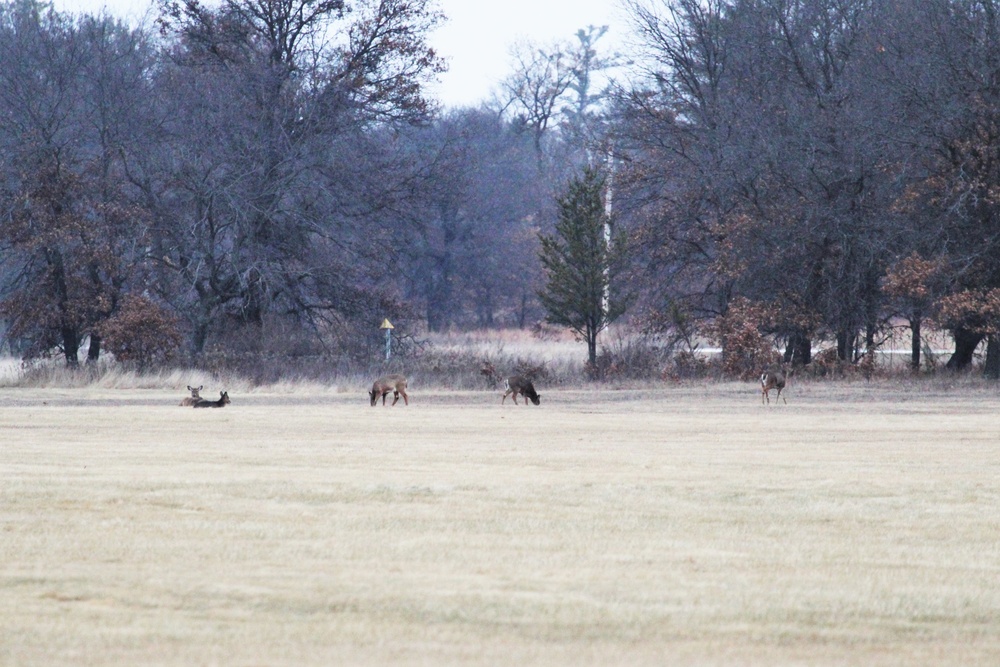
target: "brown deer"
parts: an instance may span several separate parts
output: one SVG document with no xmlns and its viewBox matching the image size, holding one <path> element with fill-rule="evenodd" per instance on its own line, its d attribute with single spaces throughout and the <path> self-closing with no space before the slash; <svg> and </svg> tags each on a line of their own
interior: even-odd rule
<svg viewBox="0 0 1000 667">
<path fill-rule="evenodd" d="M 773 389 L 777 389 L 776 401 L 779 396 L 786 405 L 788 401 L 781 395 L 781 391 L 785 388 L 787 377 L 791 374 L 788 370 L 787 366 L 783 365 L 778 369 L 771 369 L 764 371 L 760 377 L 762 396 L 762 404 L 766 401 L 769 405 L 769 392 Z"/>
<path fill-rule="evenodd" d="M 200 392 L 203 388 L 203 385 L 196 388 L 187 385 L 187 389 L 191 392 L 191 396 L 184 398 L 179 405 L 186 407 L 192 406 L 201 400 Z"/>
<path fill-rule="evenodd" d="M 400 395 L 404 398 L 404 405 L 408 405 L 408 396 L 406 392 L 407 384 L 407 380 L 403 375 L 394 374 L 382 377 L 375 381 L 369 394 L 371 406 L 375 406 L 380 395 L 384 406 L 386 401 L 386 397 L 389 392 L 394 394 L 393 406 L 398 402 Z"/>
<path fill-rule="evenodd" d="M 516 405 L 518 393 L 524 396 L 524 405 L 527 405 L 529 400 L 536 406 L 540 404 L 540 396 L 536 391 L 531 381 L 524 377 L 515 375 L 510 377 L 505 380 L 505 391 L 502 401 L 502 405 L 505 401 L 507 396 L 512 394 L 514 402 Z"/>
<path fill-rule="evenodd" d="M 220 393 L 220 399 L 216 401 L 201 399 L 192 405 L 195 408 L 221 408 L 231 403 L 228 393 L 224 391 Z"/>
</svg>

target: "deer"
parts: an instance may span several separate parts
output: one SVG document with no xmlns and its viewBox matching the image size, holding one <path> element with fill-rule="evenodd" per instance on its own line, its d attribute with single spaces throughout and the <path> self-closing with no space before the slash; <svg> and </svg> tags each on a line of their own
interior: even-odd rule
<svg viewBox="0 0 1000 667">
<path fill-rule="evenodd" d="M 785 388 L 787 378 L 790 374 L 786 365 L 782 365 L 779 369 L 771 369 L 764 371 L 760 377 L 762 396 L 762 404 L 766 401 L 769 405 L 769 392 L 773 389 L 777 389 L 776 401 L 779 396 L 786 405 L 788 401 L 781 395 L 781 391 Z"/>
<path fill-rule="evenodd" d="M 191 396 L 184 398 L 179 405 L 185 407 L 189 407 L 194 405 L 201 400 L 200 391 L 204 388 L 203 385 L 195 388 L 187 385 L 187 389 L 191 392 Z"/>
<path fill-rule="evenodd" d="M 385 407 L 386 397 L 389 392 L 393 393 L 394 399 L 391 405 L 394 406 L 398 401 L 401 395 L 404 400 L 404 405 L 408 405 L 408 396 L 406 392 L 407 384 L 407 379 L 403 376 L 398 374 L 394 374 L 379 378 L 375 381 L 369 394 L 370 403 L 373 408 L 376 404 L 380 395 Z"/>
<path fill-rule="evenodd" d="M 205 399 L 201 399 L 192 405 L 195 408 L 221 408 L 231 403 L 228 392 L 222 391 L 220 394 L 220 399 L 213 401 Z"/>
<path fill-rule="evenodd" d="M 524 405 L 527 405 L 529 400 L 536 406 L 540 404 L 540 396 L 536 391 L 531 381 L 523 376 L 516 375 L 506 378 L 504 385 L 505 387 L 505 392 L 502 399 L 502 405 L 508 395 L 513 395 L 514 404 L 517 404 L 517 397 L 520 393 L 524 398 Z"/>
</svg>

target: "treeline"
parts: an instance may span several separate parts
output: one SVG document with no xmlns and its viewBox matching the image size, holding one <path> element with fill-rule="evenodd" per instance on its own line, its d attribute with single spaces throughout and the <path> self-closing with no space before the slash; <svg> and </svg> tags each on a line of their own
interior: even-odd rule
<svg viewBox="0 0 1000 667">
<path fill-rule="evenodd" d="M 632 0 L 627 4 L 646 51 L 641 59 L 644 84 L 622 92 L 618 109 L 619 153 L 628 166 L 631 217 L 648 263 L 646 303 L 657 325 L 677 332 L 705 322 L 719 339 L 735 348 L 727 361 L 735 371 L 758 354 L 755 333 L 786 341 L 785 360 L 808 364 L 817 340 L 835 341 L 840 360 L 852 361 L 881 344 L 893 319 L 908 321 L 913 332 L 913 366 L 919 367 L 921 324 L 928 318 L 955 333 L 956 348 L 948 367 L 967 367 L 978 344 L 988 338 L 986 372 L 1000 377 L 1000 8 L 994 0 Z"/>
<path fill-rule="evenodd" d="M 684 346 L 708 335 L 724 344 L 726 369 L 734 373 L 760 364 L 778 339 L 791 362 L 808 364 L 819 341 L 836 341 L 837 357 L 851 363 L 877 348 L 897 321 L 910 323 L 914 366 L 920 367 L 921 331 L 928 320 L 955 333 L 956 348 L 948 366 L 965 368 L 985 338 L 988 374 L 1000 377 L 1000 6 L 986 0 L 629 0 L 624 5 L 642 51 L 625 58 L 601 52 L 603 29 L 587 28 L 563 43 L 518 45 L 510 74 L 478 109 L 440 110 L 425 91 L 444 65 L 426 39 L 440 18 L 430 0 L 226 0 L 211 8 L 190 0 L 160 0 L 155 25 L 135 27 L 110 17 L 58 13 L 36 0 L 9 0 L 0 7 L 0 303 L 10 345 L 28 358 L 59 351 L 71 366 L 109 350 L 120 360 L 152 365 L 175 357 L 197 360 L 220 350 L 249 355 L 377 357 L 382 343 L 376 325 L 388 316 L 401 334 L 458 327 L 531 326 L 546 317 L 539 239 L 554 231 L 559 199 L 585 167 L 602 170 L 616 233 L 628 238 L 629 320 L 638 328 L 667 334 Z"/>
<path fill-rule="evenodd" d="M 215 350 L 286 355 L 346 354 L 364 356 L 381 343 L 376 325 L 388 316 L 402 334 L 420 327 L 525 326 L 539 321 L 536 237 L 553 208 L 552 194 L 582 152 L 550 131 L 572 84 L 577 147 L 597 100 L 582 77 L 599 66 L 585 30 L 566 48 L 528 49 L 502 96 L 481 108 L 440 112 L 425 90 L 444 65 L 425 40 L 440 17 L 427 0 L 227 0 L 213 7 L 189 0 L 159 2 L 156 26 L 130 26 L 112 17 L 59 13 L 38 0 L 13 0 L 0 4 L 0 306 L 8 343 L 27 358 L 59 352 L 71 366 L 109 350 L 120 360 L 152 365 L 178 355 L 196 359 Z"/>
</svg>

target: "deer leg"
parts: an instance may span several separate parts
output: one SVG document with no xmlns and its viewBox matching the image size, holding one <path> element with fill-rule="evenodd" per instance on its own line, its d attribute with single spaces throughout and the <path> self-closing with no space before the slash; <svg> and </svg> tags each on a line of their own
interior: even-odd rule
<svg viewBox="0 0 1000 667">
<path fill-rule="evenodd" d="M 398 402 L 399 396 L 399 392 L 394 390 L 393 392 L 394 398 L 394 399 L 391 405 L 394 406 Z"/>
<path fill-rule="evenodd" d="M 404 400 L 404 405 L 408 406 L 408 396 L 405 391 L 401 391 L 402 396 Z"/>
</svg>

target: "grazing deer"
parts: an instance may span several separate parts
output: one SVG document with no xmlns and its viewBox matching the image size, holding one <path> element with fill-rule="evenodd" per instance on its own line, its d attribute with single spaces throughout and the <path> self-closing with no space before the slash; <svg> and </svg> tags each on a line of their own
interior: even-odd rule
<svg viewBox="0 0 1000 667">
<path fill-rule="evenodd" d="M 408 396 L 406 392 L 407 384 L 407 380 L 403 375 L 394 374 L 380 378 L 374 382 L 372 389 L 369 393 L 370 401 L 371 406 L 375 406 L 379 396 L 381 396 L 383 405 L 385 405 L 387 395 L 390 391 L 394 394 L 393 407 L 398 401 L 401 394 L 405 405 L 408 405 Z"/>
<path fill-rule="evenodd" d="M 220 399 L 216 401 L 201 399 L 192 405 L 195 408 L 221 408 L 228 404 L 231 402 L 227 392 L 220 392 Z"/>
<path fill-rule="evenodd" d="M 187 385 L 187 389 L 191 392 L 191 396 L 183 399 L 179 405 L 186 407 L 192 406 L 201 400 L 200 392 L 203 388 L 203 385 L 196 388 Z"/>
<path fill-rule="evenodd" d="M 511 376 L 505 380 L 505 392 L 503 396 L 502 403 L 503 405 L 507 396 L 512 394 L 514 402 L 517 405 L 517 397 L 520 393 L 525 399 L 524 404 L 527 405 L 529 399 L 536 406 L 540 404 L 540 396 L 536 391 L 531 381 L 522 376 Z"/>
<path fill-rule="evenodd" d="M 781 396 L 781 391 L 785 388 L 788 375 L 790 374 L 786 366 L 782 365 L 779 370 L 771 369 L 764 372 L 760 377 L 762 396 L 762 404 L 766 401 L 769 405 L 769 391 L 773 389 L 777 389 L 776 401 L 779 396 L 787 405 L 787 400 Z"/>
</svg>

